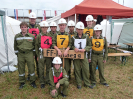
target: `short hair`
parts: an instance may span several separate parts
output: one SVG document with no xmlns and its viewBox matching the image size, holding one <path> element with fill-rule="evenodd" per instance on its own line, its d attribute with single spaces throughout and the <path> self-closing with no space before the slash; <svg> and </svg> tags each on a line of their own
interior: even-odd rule
<svg viewBox="0 0 133 99">
<path fill-rule="evenodd" d="M 20 25 L 20 29 L 22 25 L 23 27 L 25 25 L 27 28 L 28 26 L 29 25 L 25 22 L 21 22 Z"/>
</svg>

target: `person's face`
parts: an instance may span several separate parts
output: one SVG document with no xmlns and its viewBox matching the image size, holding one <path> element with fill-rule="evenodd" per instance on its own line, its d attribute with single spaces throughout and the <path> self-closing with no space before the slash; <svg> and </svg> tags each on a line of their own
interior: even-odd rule
<svg viewBox="0 0 133 99">
<path fill-rule="evenodd" d="M 28 27 L 26 25 L 22 25 L 20 28 L 22 33 L 27 33 L 27 31 Z"/>
<path fill-rule="evenodd" d="M 77 29 L 77 31 L 78 35 L 82 35 L 83 31 L 83 29 Z"/>
<path fill-rule="evenodd" d="M 60 64 L 54 64 L 55 69 L 58 70 L 59 70 L 60 66 Z"/>
<path fill-rule="evenodd" d="M 42 32 L 45 33 L 47 32 L 48 27 L 41 27 Z"/>
<path fill-rule="evenodd" d="M 34 25 L 36 22 L 36 18 L 29 18 L 30 24 Z"/>
<path fill-rule="evenodd" d="M 56 26 L 51 26 L 50 28 L 52 32 L 55 32 L 57 28 Z"/>
<path fill-rule="evenodd" d="M 87 25 L 88 27 L 92 27 L 93 21 L 87 21 Z"/>
<path fill-rule="evenodd" d="M 96 30 L 95 33 L 96 36 L 100 36 L 100 35 L 102 31 L 100 30 Z"/>
<path fill-rule="evenodd" d="M 68 27 L 70 31 L 74 31 L 74 26 L 70 26 Z"/>
<path fill-rule="evenodd" d="M 65 31 L 66 25 L 67 24 L 59 24 L 60 31 L 63 32 Z"/>
</svg>

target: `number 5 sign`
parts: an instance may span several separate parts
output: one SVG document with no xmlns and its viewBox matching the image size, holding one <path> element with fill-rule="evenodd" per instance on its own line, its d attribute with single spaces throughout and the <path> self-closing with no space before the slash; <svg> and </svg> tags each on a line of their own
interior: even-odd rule
<svg viewBox="0 0 133 99">
<path fill-rule="evenodd" d="M 86 46 L 86 39 L 75 39 L 74 46 L 79 49 L 84 49 Z"/>
<path fill-rule="evenodd" d="M 39 33 L 39 29 L 34 28 L 30 28 L 32 29 L 29 29 L 29 33 L 30 33 L 35 36 L 35 39 Z"/>
</svg>

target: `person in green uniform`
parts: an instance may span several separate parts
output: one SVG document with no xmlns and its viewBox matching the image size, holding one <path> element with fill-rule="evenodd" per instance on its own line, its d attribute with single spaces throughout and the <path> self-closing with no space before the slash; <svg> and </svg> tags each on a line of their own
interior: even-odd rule
<svg viewBox="0 0 133 99">
<path fill-rule="evenodd" d="M 71 20 L 70 20 L 67 25 L 69 29 L 69 33 L 71 36 L 71 37 L 75 35 L 76 33 L 74 30 L 75 26 L 75 22 Z"/>
<path fill-rule="evenodd" d="M 106 82 L 105 78 L 104 77 L 104 63 L 106 63 L 108 53 L 107 42 L 106 38 L 101 36 L 102 32 L 102 28 L 101 25 L 97 25 L 94 27 L 95 35 L 95 36 L 91 38 L 92 53 L 91 54 L 92 69 L 91 72 L 92 70 L 91 81 L 92 85 L 91 86 L 93 89 L 96 85 L 96 66 L 98 65 L 99 76 L 100 82 L 101 84 L 108 87 L 109 86 Z"/>
<path fill-rule="evenodd" d="M 51 60 L 52 62 L 52 58 L 50 57 L 43 57 L 43 49 L 50 49 L 52 45 L 52 35 L 49 33 L 47 33 L 47 30 L 49 26 L 47 22 L 46 21 L 42 21 L 40 24 L 41 30 L 42 32 L 41 33 L 37 35 L 35 46 L 36 53 L 38 58 L 39 75 L 40 79 L 41 88 L 44 88 L 45 87 L 44 78 L 44 68 L 46 63 L 46 78 L 45 76 L 46 80 L 46 83 L 49 84 L 49 69 L 50 69 L 52 65 Z"/>
<path fill-rule="evenodd" d="M 57 24 L 55 22 L 51 22 L 50 25 L 50 27 L 51 31 L 49 32 L 52 36 L 52 38 L 54 34 L 57 33 Z"/>
<path fill-rule="evenodd" d="M 21 32 L 15 35 L 14 42 L 14 49 L 16 56 L 17 54 L 18 60 L 18 64 L 19 80 L 20 85 L 19 89 L 22 89 L 24 87 L 25 83 L 25 63 L 27 63 L 28 69 L 29 75 L 30 73 L 30 78 L 31 86 L 34 88 L 36 88 L 35 79 L 35 69 L 34 60 L 33 51 L 35 47 L 35 38 L 32 34 L 28 33 L 27 34 L 28 24 L 26 22 L 22 22 L 20 25 Z"/>
<path fill-rule="evenodd" d="M 54 98 L 56 98 L 60 92 L 61 91 L 62 96 L 65 97 L 66 97 L 68 93 L 67 90 L 69 85 L 68 78 L 67 74 L 64 68 L 61 67 L 62 62 L 60 58 L 61 57 L 55 57 L 52 62 L 54 67 L 51 68 L 49 72 L 50 86 L 50 95 Z M 61 89 L 60 86 L 63 86 L 62 91 L 59 89 Z"/>
<path fill-rule="evenodd" d="M 71 35 L 70 37 L 69 33 L 65 32 L 66 25 L 67 23 L 65 19 L 61 18 L 58 23 L 60 30 L 55 34 L 54 35 L 52 39 L 53 45 L 52 43 L 52 47 L 58 51 L 58 55 L 61 56 L 62 54 L 61 49 L 65 48 L 63 49 L 65 49 L 64 54 L 65 57 L 67 55 L 69 50 L 71 47 Z M 65 58 L 64 60 L 65 64 L 64 62 L 64 67 L 68 75 L 69 75 L 70 68 L 71 66 L 69 61 L 71 60 L 67 58 Z"/>
<path fill-rule="evenodd" d="M 40 32 L 41 32 L 41 28 L 40 28 L 39 24 L 36 24 L 36 14 L 33 12 L 32 11 L 29 15 L 29 19 L 28 32 L 34 35 L 35 37 L 35 39 Z M 39 78 L 39 70 L 38 65 L 37 56 L 35 51 L 34 49 L 35 62 L 36 70 L 38 76 Z M 27 80 L 31 79 L 30 78 L 29 74 Z"/>
<path fill-rule="evenodd" d="M 94 33 L 93 26 L 94 19 L 92 15 L 88 15 L 86 18 L 87 27 L 84 29 L 83 33 L 87 34 L 89 37 L 89 38 L 93 37 Z M 90 75 L 90 79 L 91 81 L 91 77 L 92 71 L 91 73 L 92 64 L 90 58 L 90 53 L 91 49 L 88 53 L 88 57 L 89 65 Z"/>
<path fill-rule="evenodd" d="M 71 39 L 73 35 L 74 36 L 76 34 L 77 34 L 74 30 L 75 26 L 75 22 L 72 20 L 70 20 L 67 25 L 69 30 L 69 34 L 71 35 Z M 70 68 L 69 75 L 69 79 L 71 79 L 71 66 Z M 73 59 L 70 59 L 70 64 L 74 63 L 73 62 Z M 70 49 L 71 51 L 71 48 Z"/>
<path fill-rule="evenodd" d="M 88 46 L 90 42 L 89 36 L 85 34 L 83 34 L 84 24 L 82 22 L 78 22 L 76 25 L 77 31 L 77 35 L 74 35 L 72 38 L 72 49 L 76 52 L 80 52 L 84 53 L 84 59 L 74 59 L 74 69 L 76 80 L 78 90 L 79 89 L 81 89 L 82 85 L 82 78 L 83 75 L 84 86 L 91 88 L 90 87 L 89 74 L 89 70 L 88 61 L 86 57 L 86 52 L 90 51 L 88 50 L 91 49 L 91 46 Z M 82 72 L 82 76 L 81 75 L 81 70 Z"/>
</svg>

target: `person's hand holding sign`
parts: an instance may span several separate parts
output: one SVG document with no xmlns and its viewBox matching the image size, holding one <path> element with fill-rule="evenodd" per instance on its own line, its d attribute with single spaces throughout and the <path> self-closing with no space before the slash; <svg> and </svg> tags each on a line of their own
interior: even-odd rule
<svg viewBox="0 0 133 99">
<path fill-rule="evenodd" d="M 62 54 L 63 53 L 59 50 L 61 49 L 58 49 L 58 55 L 61 56 Z"/>
<path fill-rule="evenodd" d="M 75 48 L 74 51 L 77 52 L 80 50 L 77 48 Z"/>
<path fill-rule="evenodd" d="M 64 56 L 67 56 L 68 52 L 66 49 L 64 52 Z"/>
<path fill-rule="evenodd" d="M 81 49 L 80 52 L 85 52 L 85 49 Z"/>
</svg>

